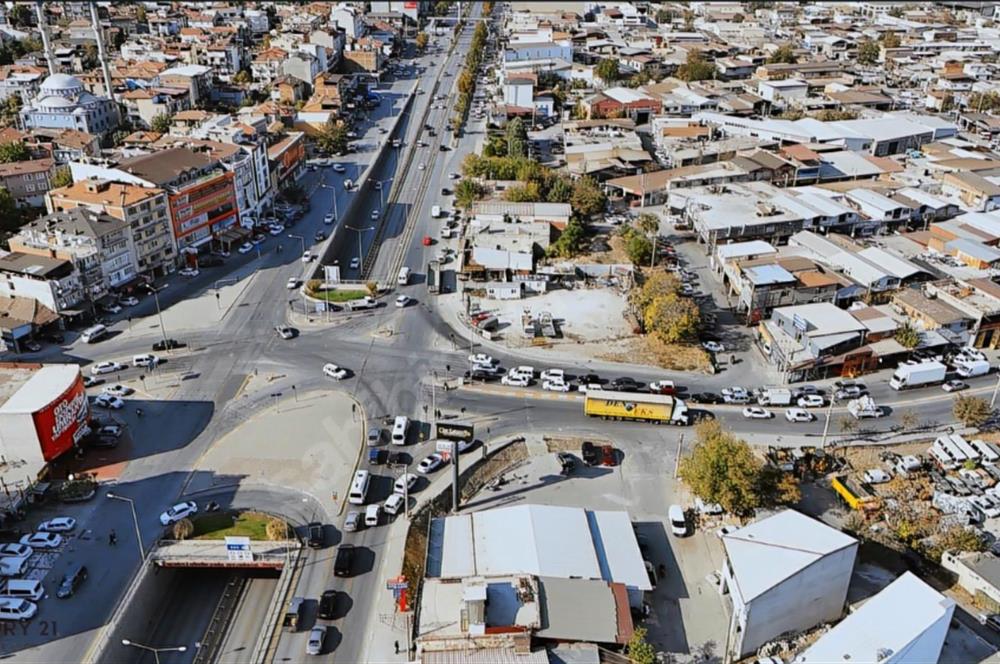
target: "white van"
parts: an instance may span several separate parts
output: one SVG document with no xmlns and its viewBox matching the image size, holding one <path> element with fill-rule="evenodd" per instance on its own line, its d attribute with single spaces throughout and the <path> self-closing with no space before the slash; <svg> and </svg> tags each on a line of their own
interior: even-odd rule
<svg viewBox="0 0 1000 664">
<path fill-rule="evenodd" d="M 381 510 L 381 505 L 377 503 L 367 506 L 365 514 L 365 527 L 375 527 L 379 525 Z"/>
<path fill-rule="evenodd" d="M 134 367 L 155 367 L 159 362 L 159 358 L 152 354 L 141 354 L 133 356 L 132 363 Z"/>
<path fill-rule="evenodd" d="M 407 416 L 397 416 L 394 421 L 391 437 L 392 443 L 396 445 L 404 445 L 406 442 L 406 438 L 409 422 Z"/>
<path fill-rule="evenodd" d="M 683 510 L 678 504 L 672 504 L 668 510 L 668 519 L 670 523 L 671 531 L 673 535 L 682 537 L 688 534 L 687 524 Z"/>
<path fill-rule="evenodd" d="M 37 612 L 37 605 L 25 599 L 13 598 L 0 598 L 0 620 L 14 620 L 25 621 L 35 616 Z"/>
<path fill-rule="evenodd" d="M 355 474 L 351 486 L 349 494 L 349 503 L 353 504 L 362 505 L 365 503 L 370 481 L 370 473 L 366 470 L 358 470 Z"/>
<path fill-rule="evenodd" d="M 97 324 L 84 330 L 81 334 L 81 340 L 85 343 L 94 343 L 107 335 L 108 329 L 102 324 Z"/>
<path fill-rule="evenodd" d="M 24 572 L 29 556 L 22 556 L 18 557 L 11 556 L 0 558 L 0 576 L 9 577 L 21 575 Z"/>
<path fill-rule="evenodd" d="M 438 205 L 433 205 L 431 209 L 431 217 L 434 218 L 438 218 L 441 214 L 441 207 Z"/>
<path fill-rule="evenodd" d="M 409 267 L 404 266 L 400 269 L 397 280 L 397 284 L 406 286 L 408 284 L 411 271 Z"/>
<path fill-rule="evenodd" d="M 29 579 L 10 579 L 2 586 L 0 586 L 0 597 L 9 598 L 25 599 L 33 601 L 37 601 L 43 597 L 44 591 L 41 581 Z"/>
<path fill-rule="evenodd" d="M 402 494 L 394 492 L 389 498 L 387 498 L 384 504 L 384 511 L 391 515 L 397 515 L 404 507 L 405 498 Z"/>
</svg>

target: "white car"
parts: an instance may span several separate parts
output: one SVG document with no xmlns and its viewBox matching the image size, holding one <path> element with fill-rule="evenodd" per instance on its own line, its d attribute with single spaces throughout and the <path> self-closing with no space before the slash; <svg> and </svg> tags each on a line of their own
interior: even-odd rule
<svg viewBox="0 0 1000 664">
<path fill-rule="evenodd" d="M 247 242 L 242 244 L 238 249 L 238 253 L 242 254 L 246 254 L 252 252 L 255 248 L 252 243 Z"/>
<path fill-rule="evenodd" d="M 6 557 L 25 558 L 32 555 L 33 551 L 32 547 L 19 543 L 8 543 L 0 545 L 0 557 L 4 558 Z"/>
<path fill-rule="evenodd" d="M 48 532 L 36 532 L 31 534 L 25 535 L 19 539 L 20 544 L 28 546 L 34 549 L 53 549 L 59 547 L 63 542 L 63 538 L 60 534 Z"/>
<path fill-rule="evenodd" d="M 425 165 L 424 163 L 420 163 L 419 165 L 418 163 L 418 170 L 422 170 L 421 171 L 425 169 Z"/>
<path fill-rule="evenodd" d="M 570 392 L 570 386 L 565 382 L 557 380 L 550 380 L 548 381 L 543 381 L 542 386 L 543 390 L 559 392 Z"/>
<path fill-rule="evenodd" d="M 347 370 L 332 363 L 328 363 L 323 366 L 323 374 L 338 381 L 344 379 L 347 375 Z"/>
<path fill-rule="evenodd" d="M 121 371 L 126 368 L 123 364 L 116 362 L 107 361 L 103 362 L 100 362 L 92 366 L 90 371 L 93 376 L 101 375 Z"/>
<path fill-rule="evenodd" d="M 725 397 L 745 397 L 750 395 L 745 388 L 738 386 L 730 386 L 732 387 L 723 388 L 720 393 Z"/>
<path fill-rule="evenodd" d="M 197 513 L 198 509 L 196 503 L 192 501 L 186 501 L 174 505 L 161 514 L 159 518 L 161 525 L 166 526 L 181 520 L 189 516 Z"/>
<path fill-rule="evenodd" d="M 135 391 L 133 388 L 119 384 L 112 384 L 114 385 L 109 385 L 103 388 L 102 393 L 115 397 L 123 397 L 131 395 Z"/>
<path fill-rule="evenodd" d="M 393 488 L 394 493 L 404 494 L 404 491 L 408 492 L 412 490 L 417 481 L 418 477 L 416 474 L 410 473 L 406 473 L 395 480 Z"/>
<path fill-rule="evenodd" d="M 349 263 L 349 267 L 352 269 L 358 269 L 360 266 L 360 259 L 357 257 L 353 257 Z"/>
<path fill-rule="evenodd" d="M 825 403 L 822 396 L 814 394 L 804 395 L 797 400 L 797 405 L 801 408 L 815 408 L 822 407 Z"/>
<path fill-rule="evenodd" d="M 484 353 L 477 353 L 468 356 L 468 360 L 470 363 L 484 365 L 494 365 L 499 363 L 496 359 L 491 356 Z"/>
<path fill-rule="evenodd" d="M 342 173 L 346 172 L 346 171 L 345 167 L 341 164 L 338 163 L 333 165 L 332 170 L 337 173 Z"/>
<path fill-rule="evenodd" d="M 284 340 L 290 340 L 295 337 L 295 333 L 292 328 L 286 325 L 280 325 L 275 327 L 275 332 Z"/>
<path fill-rule="evenodd" d="M 813 415 L 802 408 L 788 408 L 785 412 L 785 417 L 788 422 L 811 422 L 813 419 Z"/>
<path fill-rule="evenodd" d="M 123 408 L 125 404 L 121 398 L 105 394 L 99 394 L 94 401 L 94 405 L 100 407 L 114 410 L 118 410 Z"/>
<path fill-rule="evenodd" d="M 768 419 L 772 417 L 772 413 L 765 408 L 754 406 L 743 408 L 742 414 L 744 418 L 751 419 Z"/>
<path fill-rule="evenodd" d="M 395 306 L 398 308 L 404 308 L 409 304 L 410 300 L 409 296 L 402 294 L 397 297 L 395 301 Z"/>
<path fill-rule="evenodd" d="M 123 298 L 119 300 L 120 304 L 131 307 L 138 305 L 139 301 L 136 297 L 129 296 Z"/>
<path fill-rule="evenodd" d="M 298 278 L 292 277 L 288 279 L 286 286 L 288 290 L 293 290 L 299 287 L 300 281 Z"/>
<path fill-rule="evenodd" d="M 725 348 L 723 344 L 713 341 L 707 341 L 702 344 L 704 349 L 714 353 L 721 353 L 725 352 Z M 693 288 L 689 290 L 693 292 Z"/>
<path fill-rule="evenodd" d="M 324 224 L 328 225 L 333 224 L 336 218 L 335 217 L 333 213 L 328 213 L 330 214 L 325 215 L 323 222 Z"/>
<path fill-rule="evenodd" d="M 383 509 L 387 514 L 394 515 L 398 514 L 404 508 L 404 496 L 400 493 L 394 493 L 384 501 Z"/>
<path fill-rule="evenodd" d="M 960 380 L 950 380 L 945 382 L 942 387 L 944 391 L 949 392 L 959 391 L 968 388 L 968 384 Z"/>
<path fill-rule="evenodd" d="M 540 375 L 541 380 L 546 381 L 552 381 L 565 382 L 565 372 L 561 369 L 548 369 L 542 371 Z"/>
<path fill-rule="evenodd" d="M 370 216 L 372 220 L 376 220 L 378 219 L 380 215 L 380 211 L 376 209 L 371 212 Z"/>
<path fill-rule="evenodd" d="M 195 277 L 200 274 L 199 270 L 195 268 L 187 267 L 179 270 L 179 275 L 187 277 Z"/>
<path fill-rule="evenodd" d="M 36 529 L 39 532 L 49 532 L 53 533 L 62 532 L 69 532 L 75 529 L 76 523 L 76 519 L 71 517 L 57 517 L 43 522 L 38 525 Z"/>
<path fill-rule="evenodd" d="M 508 373 L 501 378 L 501 383 L 508 386 L 525 387 L 529 386 L 530 380 L 526 375 L 520 374 L 512 374 Z"/>
<path fill-rule="evenodd" d="M 313 253 L 307 251 L 302 254 L 301 261 L 303 263 L 307 263 L 311 262 L 314 258 Z"/>
<path fill-rule="evenodd" d="M 122 307 L 116 304 L 111 304 L 103 305 L 103 309 L 108 313 L 113 314 L 117 314 L 122 311 Z"/>
<path fill-rule="evenodd" d="M 444 459 L 442 455 L 436 453 L 430 455 L 422 460 L 418 465 L 417 470 L 419 473 L 426 474 L 433 472 L 439 468 L 444 464 Z"/>
<path fill-rule="evenodd" d="M 600 384 L 596 383 L 582 384 L 582 383 L 578 385 L 578 391 L 585 394 L 594 391 L 602 390 L 603 388 Z"/>
<path fill-rule="evenodd" d="M 133 366 L 138 367 L 142 367 L 153 368 L 160 364 L 160 359 L 156 356 L 152 354 L 141 354 L 133 357 Z"/>
</svg>

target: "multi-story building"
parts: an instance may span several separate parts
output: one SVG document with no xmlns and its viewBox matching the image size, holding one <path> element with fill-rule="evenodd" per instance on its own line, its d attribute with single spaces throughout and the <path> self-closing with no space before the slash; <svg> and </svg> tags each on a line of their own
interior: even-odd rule
<svg viewBox="0 0 1000 664">
<path fill-rule="evenodd" d="M 8 253 L 0 253 L 0 296 L 10 298 L 25 298 L 34 300 L 56 313 L 70 313 L 85 300 L 85 294 L 79 274 L 72 263 L 65 259 L 15 250 Z"/>
<path fill-rule="evenodd" d="M 304 172 L 305 156 L 305 147 L 304 134 L 300 132 L 290 132 L 268 148 L 268 157 L 270 161 L 270 171 L 273 190 L 276 194 L 297 181 Z"/>
<path fill-rule="evenodd" d="M 162 71 L 159 75 L 159 82 L 160 86 L 184 88 L 188 90 L 191 108 L 196 108 L 210 99 L 212 84 L 212 70 L 205 66 L 195 64 L 175 67 Z"/>
<path fill-rule="evenodd" d="M 241 220 L 246 225 L 245 215 L 258 220 L 262 210 L 270 205 L 273 195 L 268 157 L 268 149 L 266 131 L 267 120 L 262 116 L 247 116 L 238 121 L 227 115 L 217 115 L 191 132 L 193 137 L 234 145 L 249 156 L 251 175 L 250 180 L 238 173 L 236 184 Z"/>
<path fill-rule="evenodd" d="M 5 65 L 0 67 L 0 100 L 4 100 L 13 95 L 19 95 L 22 105 L 37 95 L 42 81 L 45 76 L 45 68 L 30 65 Z"/>
<path fill-rule="evenodd" d="M 166 192 L 159 188 L 145 187 L 135 184 L 92 179 L 83 180 L 51 192 L 47 198 L 46 205 L 50 213 L 82 208 L 105 214 L 128 224 L 129 242 L 133 250 L 136 272 L 140 275 L 156 277 L 173 271 L 176 263 L 176 250 L 170 223 Z"/>
<path fill-rule="evenodd" d="M 64 211 L 58 211 L 30 222 L 21 228 L 9 241 L 12 250 L 20 253 L 57 258 L 72 263 L 78 275 L 84 299 L 94 302 L 100 301 L 116 289 L 126 285 L 137 276 L 127 223 L 103 213 L 80 207 Z"/>
<path fill-rule="evenodd" d="M 55 160 L 50 158 L 0 164 L 0 186 L 7 190 L 11 195 L 18 207 L 32 206 L 37 207 L 43 205 L 45 193 L 50 189 L 50 183 L 55 171 Z"/>
<path fill-rule="evenodd" d="M 64 129 L 75 129 L 104 137 L 108 136 L 119 124 L 118 112 L 112 99 L 96 96 L 87 91 L 80 79 L 64 74 L 52 74 L 41 84 L 38 96 L 24 106 L 20 112 L 21 125 L 28 130 L 39 128 Z"/>
</svg>

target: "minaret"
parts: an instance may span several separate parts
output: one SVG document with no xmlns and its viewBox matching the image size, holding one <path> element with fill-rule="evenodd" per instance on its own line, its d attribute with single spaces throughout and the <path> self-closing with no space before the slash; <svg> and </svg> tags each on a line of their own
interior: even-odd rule
<svg viewBox="0 0 1000 664">
<path fill-rule="evenodd" d="M 41 37 L 43 44 L 43 48 L 50 76 L 59 72 L 52 51 L 47 31 L 44 13 L 43 0 L 36 1 L 36 16 L 38 27 L 41 33 Z"/>
<path fill-rule="evenodd" d="M 89 7 L 98 50 L 98 57 L 101 64 L 106 91 L 107 96 L 117 102 L 118 100 L 115 94 L 112 84 L 112 80 L 104 45 L 103 36 L 98 17 L 96 2 L 90 2 Z"/>
</svg>

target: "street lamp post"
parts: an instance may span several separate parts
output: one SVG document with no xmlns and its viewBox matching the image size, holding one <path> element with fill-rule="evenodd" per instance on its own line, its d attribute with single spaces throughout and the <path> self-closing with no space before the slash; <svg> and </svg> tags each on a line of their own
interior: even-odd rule
<svg viewBox="0 0 1000 664">
<path fill-rule="evenodd" d="M 164 349 L 167 353 L 170 350 L 166 335 L 164 321 L 163 322 L 162 312 L 158 298 L 158 292 L 164 288 L 166 288 L 166 285 L 158 289 L 154 287 L 150 284 L 146 284 L 147 290 L 153 295 L 161 330 L 161 334 L 164 345 Z"/>
<path fill-rule="evenodd" d="M 187 650 L 187 646 L 162 647 L 158 648 L 145 645 L 126 639 L 121 640 L 122 645 L 133 647 L 153 653 L 156 664 L 160 664 L 159 653 L 174 652 L 179 652 L 183 653 Z"/>
<path fill-rule="evenodd" d="M 831 395 L 829 404 L 826 415 L 826 419 L 821 440 L 821 449 L 825 449 L 830 425 L 832 417 L 832 411 L 834 403 L 833 395 Z"/>
<path fill-rule="evenodd" d="M 380 193 L 380 206 L 383 211 L 385 207 L 384 193 L 385 189 L 383 185 L 387 182 L 391 182 L 393 178 L 388 178 L 384 180 L 376 180 L 375 184 Z"/>
<path fill-rule="evenodd" d="M 304 255 L 306 250 L 305 249 L 305 239 L 303 236 L 294 234 L 288 234 L 287 236 L 292 239 L 300 239 L 302 254 Z"/>
<path fill-rule="evenodd" d="M 990 409 L 994 408 L 997 399 L 998 393 L 1000 390 L 1000 374 L 998 374 L 998 379 L 993 391 L 992 396 L 990 402 Z"/>
<path fill-rule="evenodd" d="M 143 544 L 136 510 L 134 500 L 128 497 L 119 495 L 112 492 L 107 492 L 106 497 L 110 499 L 123 501 L 128 503 L 131 509 L 137 544 L 140 556 L 140 566 L 145 558 L 145 553 Z"/>
<path fill-rule="evenodd" d="M 359 268 L 363 260 L 363 255 L 362 234 L 367 231 L 376 230 L 374 226 L 359 228 L 345 225 L 345 228 L 352 230 L 358 233 L 358 254 Z"/>
</svg>

